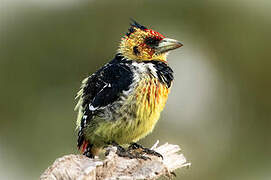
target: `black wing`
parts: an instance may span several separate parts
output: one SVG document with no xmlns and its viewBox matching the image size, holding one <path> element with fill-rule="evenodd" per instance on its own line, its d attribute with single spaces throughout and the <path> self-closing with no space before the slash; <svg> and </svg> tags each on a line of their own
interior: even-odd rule
<svg viewBox="0 0 271 180">
<path fill-rule="evenodd" d="M 106 106 L 112 103 L 117 100 L 122 92 L 128 90 L 130 85 L 131 85 L 133 77 L 133 75 L 129 67 L 125 65 L 121 64 L 109 64 L 88 78 L 85 85 L 83 89 L 82 98 L 84 99 L 82 103 L 82 107 L 90 106 L 94 109 L 98 109 L 98 108 Z"/>
<path fill-rule="evenodd" d="M 79 109 L 79 113 L 77 121 L 77 126 L 79 126 L 78 141 L 78 147 L 80 148 L 84 140 L 83 134 L 83 130 L 91 120 L 96 111 L 103 107 L 111 104 L 119 99 L 122 92 L 129 90 L 129 87 L 132 83 L 133 78 L 133 74 L 128 65 L 120 63 L 109 63 L 91 76 L 86 79 L 83 83 L 81 91 L 79 93 L 80 99 L 78 103 Z"/>
</svg>

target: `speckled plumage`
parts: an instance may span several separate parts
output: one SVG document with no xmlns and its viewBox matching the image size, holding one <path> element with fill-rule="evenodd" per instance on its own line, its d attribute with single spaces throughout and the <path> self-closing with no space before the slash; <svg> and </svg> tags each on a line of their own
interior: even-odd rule
<svg viewBox="0 0 271 180">
<path fill-rule="evenodd" d="M 137 141 L 145 136 L 152 131 L 155 125 L 158 120 L 167 100 L 173 79 L 173 72 L 166 62 L 166 52 L 161 53 L 155 52 L 156 45 L 152 47 L 151 43 L 158 44 L 165 37 L 160 34 L 151 30 L 143 29 L 138 24 L 133 26 L 129 29 L 130 33 L 122 40 L 119 51 L 115 58 L 91 76 L 83 80 L 81 88 L 77 96 L 79 100 L 75 109 L 78 110 L 77 125 L 79 130 L 78 135 L 78 146 L 85 154 L 90 152 L 91 156 L 96 155 L 99 149 L 111 142 L 115 142 L 119 144 L 126 144 Z M 139 47 L 136 53 L 134 47 Z M 147 43 L 147 45 L 142 45 L 142 43 Z"/>
</svg>

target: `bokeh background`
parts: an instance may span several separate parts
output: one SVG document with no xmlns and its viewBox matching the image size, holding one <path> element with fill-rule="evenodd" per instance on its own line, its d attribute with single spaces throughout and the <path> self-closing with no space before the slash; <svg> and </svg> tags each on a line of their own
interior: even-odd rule
<svg viewBox="0 0 271 180">
<path fill-rule="evenodd" d="M 133 18 L 144 25 L 154 29 L 171 38 L 180 40 L 185 45 L 169 55 L 169 63 L 175 72 L 175 82 L 165 110 L 153 133 L 140 142 L 149 147 L 158 139 L 163 143 L 168 142 L 180 145 L 184 154 L 192 164 L 191 168 L 177 171 L 177 179 L 194 180 L 271 180 L 271 43 L 271 0 L 265 0 L 171 0 L 167 1 L 161 0 L 108 1 L 100 0 L 0 0 L 0 179 L 18 179 L 35 180 L 57 158 L 66 154 L 77 153 L 75 125 L 76 114 L 73 110 L 76 103 L 74 97 L 79 88 L 81 80 L 113 58 L 120 40 L 129 27 L 129 18 Z"/>
</svg>

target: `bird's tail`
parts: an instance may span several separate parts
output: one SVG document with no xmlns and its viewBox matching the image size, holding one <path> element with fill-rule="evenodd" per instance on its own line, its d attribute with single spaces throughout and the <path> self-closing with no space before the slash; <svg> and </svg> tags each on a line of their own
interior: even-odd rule
<svg viewBox="0 0 271 180">
<path fill-rule="evenodd" d="M 92 144 L 87 140 L 85 138 L 83 133 L 81 132 L 83 131 L 79 131 L 78 134 L 78 140 L 77 145 L 79 152 L 80 150 L 82 154 L 90 158 L 94 158 L 96 154 L 97 155 L 98 155 L 100 148 L 95 148 L 93 144 Z"/>
<path fill-rule="evenodd" d="M 86 152 L 89 142 L 85 140 L 84 142 L 83 140 L 83 144 L 79 147 L 78 148 L 81 152 L 83 154 Z"/>
</svg>

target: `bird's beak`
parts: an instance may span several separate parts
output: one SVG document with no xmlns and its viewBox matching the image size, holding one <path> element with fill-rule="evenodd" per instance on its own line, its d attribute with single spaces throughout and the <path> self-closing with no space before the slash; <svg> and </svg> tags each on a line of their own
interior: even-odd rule
<svg viewBox="0 0 271 180">
<path fill-rule="evenodd" d="M 161 41 L 160 42 L 156 48 L 156 52 L 159 53 L 164 53 L 169 51 L 172 50 L 176 49 L 183 46 L 183 44 L 176 40 L 168 38 L 165 38 Z"/>
</svg>

